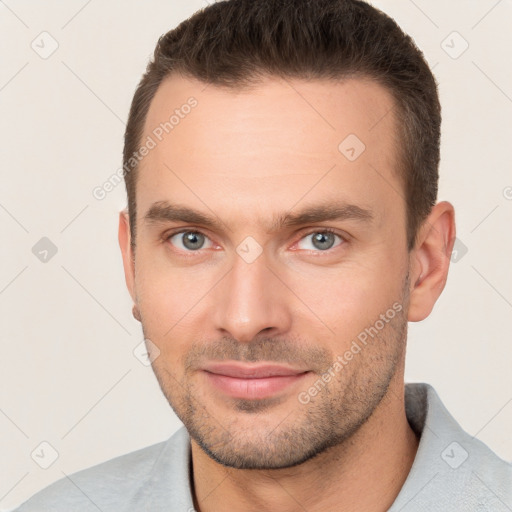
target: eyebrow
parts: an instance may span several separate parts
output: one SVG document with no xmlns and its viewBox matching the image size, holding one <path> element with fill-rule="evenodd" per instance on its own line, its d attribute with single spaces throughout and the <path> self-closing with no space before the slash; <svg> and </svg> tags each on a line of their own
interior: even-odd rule
<svg viewBox="0 0 512 512">
<path fill-rule="evenodd" d="M 275 216 L 267 232 L 272 233 L 286 227 L 295 227 L 311 223 L 330 221 L 351 220 L 370 224 L 374 218 L 373 212 L 369 209 L 346 203 L 326 203 L 308 207 L 297 213 L 285 212 Z M 217 217 L 201 212 L 188 207 L 163 201 L 159 201 L 152 204 L 143 218 L 143 222 L 149 225 L 170 222 L 181 222 L 200 225 L 215 230 L 219 229 L 225 224 Z"/>
</svg>

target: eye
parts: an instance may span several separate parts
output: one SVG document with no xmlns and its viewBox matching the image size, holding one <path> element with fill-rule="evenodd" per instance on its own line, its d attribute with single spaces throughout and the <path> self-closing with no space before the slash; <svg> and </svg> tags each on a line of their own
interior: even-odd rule
<svg viewBox="0 0 512 512">
<path fill-rule="evenodd" d="M 301 239 L 298 244 L 298 249 L 309 250 L 315 250 L 326 251 L 341 244 L 344 240 L 338 235 L 330 230 L 323 230 L 321 231 L 315 231 L 310 233 Z"/>
<path fill-rule="evenodd" d="M 168 237 L 168 241 L 173 245 L 179 249 L 189 252 L 212 247 L 212 242 L 203 234 L 199 232 L 195 231 L 183 231 L 173 234 Z"/>
</svg>

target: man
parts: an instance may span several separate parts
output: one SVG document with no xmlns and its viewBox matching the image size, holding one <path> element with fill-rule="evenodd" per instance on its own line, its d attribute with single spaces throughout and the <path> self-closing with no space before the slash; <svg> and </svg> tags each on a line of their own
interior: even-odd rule
<svg viewBox="0 0 512 512">
<path fill-rule="evenodd" d="M 141 322 L 152 366 L 164 394 L 184 425 L 170 440 L 106 462 L 57 482 L 17 509 L 21 512 L 49 510 L 246 511 L 512 511 L 512 467 L 462 430 L 428 384 L 403 384 L 407 323 L 426 319 L 445 285 L 455 233 L 453 206 L 445 201 L 436 204 L 439 154 L 440 112 L 436 83 L 419 50 L 388 16 L 358 0 L 232 0 L 211 5 L 161 38 L 132 103 L 125 137 L 124 164 L 129 209 L 120 213 L 119 238 L 128 289 L 134 301 L 133 315 Z"/>
</svg>

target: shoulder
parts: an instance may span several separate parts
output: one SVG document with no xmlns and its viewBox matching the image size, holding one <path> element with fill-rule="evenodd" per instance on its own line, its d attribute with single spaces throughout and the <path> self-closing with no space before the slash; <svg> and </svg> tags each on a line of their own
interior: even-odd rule
<svg viewBox="0 0 512 512">
<path fill-rule="evenodd" d="M 132 494 L 149 475 L 153 466 L 166 446 L 173 440 L 172 436 L 170 439 L 115 458 L 64 477 L 36 494 L 17 508 L 14 512 L 60 512 L 77 510 L 84 512 L 103 510 L 122 510 L 121 506 L 129 499 Z"/>
<path fill-rule="evenodd" d="M 502 459 L 480 440 L 468 434 L 448 411 L 431 385 L 423 383 L 407 383 L 406 388 L 406 412 L 409 423 L 420 439 L 416 456 L 408 477 L 392 509 L 404 512 L 421 510 L 466 511 L 491 511 L 512 510 L 512 464 Z"/>
</svg>

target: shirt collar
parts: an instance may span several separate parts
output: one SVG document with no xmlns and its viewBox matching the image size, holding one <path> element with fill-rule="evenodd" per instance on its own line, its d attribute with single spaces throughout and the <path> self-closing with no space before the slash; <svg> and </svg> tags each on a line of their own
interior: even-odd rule
<svg viewBox="0 0 512 512">
<path fill-rule="evenodd" d="M 453 500 L 453 493 L 469 487 L 476 489 L 474 495 L 478 497 L 478 510 L 496 510 L 497 496 L 486 483 L 490 477 L 481 471 L 479 476 L 474 470 L 481 462 L 483 457 L 494 456 L 487 447 L 464 432 L 442 403 L 433 387 L 425 383 L 407 383 L 405 387 L 405 405 L 407 420 L 420 439 L 416 456 L 408 476 L 398 496 L 388 512 L 400 512 L 431 510 L 433 500 Z M 190 439 L 186 428 L 182 427 L 166 442 L 149 475 L 134 495 L 126 510 L 151 510 L 152 512 L 167 511 L 170 505 L 178 512 L 193 512 Z"/>
</svg>

